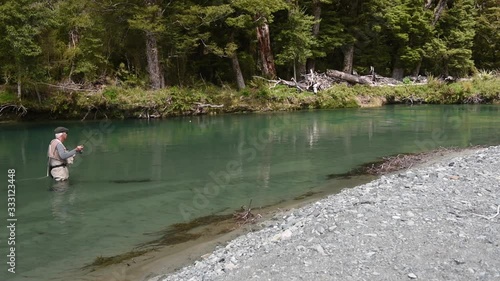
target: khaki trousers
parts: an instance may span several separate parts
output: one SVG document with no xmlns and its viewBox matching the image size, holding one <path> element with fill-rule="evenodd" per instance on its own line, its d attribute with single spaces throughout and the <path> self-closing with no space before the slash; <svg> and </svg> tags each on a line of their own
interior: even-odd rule
<svg viewBox="0 0 500 281">
<path fill-rule="evenodd" d="M 62 167 L 57 167 L 52 169 L 51 172 L 52 177 L 57 181 L 63 181 L 68 179 L 69 177 L 69 171 L 67 167 L 64 167 L 60 166 Z"/>
</svg>

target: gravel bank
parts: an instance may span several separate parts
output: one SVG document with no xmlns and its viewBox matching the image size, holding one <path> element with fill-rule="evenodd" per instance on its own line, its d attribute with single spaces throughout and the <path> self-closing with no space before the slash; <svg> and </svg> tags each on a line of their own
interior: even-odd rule
<svg viewBox="0 0 500 281">
<path fill-rule="evenodd" d="M 500 280 L 500 146 L 478 150 L 465 156 L 447 158 L 428 166 L 402 171 L 328 197 L 313 204 L 277 215 L 271 220 L 261 223 L 266 226 L 261 230 L 244 235 L 218 248 L 214 252 L 173 274 L 154 277 L 149 281 L 187 280 L 385 280 Z"/>
</svg>

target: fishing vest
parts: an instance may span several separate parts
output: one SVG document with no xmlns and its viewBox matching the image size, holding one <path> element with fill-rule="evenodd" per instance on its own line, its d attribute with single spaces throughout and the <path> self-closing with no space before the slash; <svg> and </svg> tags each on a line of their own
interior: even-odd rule
<svg viewBox="0 0 500 281">
<path fill-rule="evenodd" d="M 53 139 L 50 144 L 48 150 L 48 155 L 50 162 L 50 166 L 54 166 L 59 165 L 66 164 L 66 161 L 62 159 L 61 158 L 57 150 L 57 146 L 60 142 L 63 147 L 66 150 L 65 146 L 64 146 L 61 141 L 57 139 Z"/>
</svg>

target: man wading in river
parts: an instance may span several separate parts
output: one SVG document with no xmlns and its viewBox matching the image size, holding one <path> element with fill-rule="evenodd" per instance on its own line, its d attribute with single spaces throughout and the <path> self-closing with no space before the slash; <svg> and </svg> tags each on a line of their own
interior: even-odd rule
<svg viewBox="0 0 500 281">
<path fill-rule="evenodd" d="M 69 177 L 69 171 L 67 165 L 73 163 L 73 159 L 77 152 L 83 151 L 83 145 L 79 145 L 74 149 L 69 152 L 63 144 L 63 143 L 67 138 L 68 129 L 64 127 L 58 127 L 54 130 L 55 134 L 55 138 L 51 142 L 48 149 L 48 155 L 49 159 L 48 164 L 48 174 L 57 181 L 66 181 Z"/>
</svg>

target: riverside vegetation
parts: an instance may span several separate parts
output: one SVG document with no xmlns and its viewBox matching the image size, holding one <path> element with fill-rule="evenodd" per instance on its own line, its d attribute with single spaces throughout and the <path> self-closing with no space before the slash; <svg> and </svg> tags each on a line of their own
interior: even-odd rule
<svg viewBox="0 0 500 281">
<path fill-rule="evenodd" d="M 307 109 L 324 109 L 375 106 L 380 106 L 384 104 L 405 103 L 451 104 L 500 103 L 500 78 L 493 73 L 483 72 L 469 79 L 449 83 L 430 77 L 428 84 L 405 84 L 397 86 L 386 86 L 374 87 L 359 85 L 352 86 L 339 84 L 319 93 L 299 92 L 286 86 L 280 85 L 273 88 L 263 81 L 257 80 L 252 86 L 240 91 L 229 88 L 210 86 L 191 88 L 172 87 L 147 91 L 140 88 L 106 87 L 93 91 L 58 91 L 42 95 L 38 94 L 27 95 L 21 100 L 5 87 L 0 89 L 0 119 L 30 119 L 42 116 L 48 119 L 63 119 L 140 118 L 161 118 L 174 116 L 208 114 L 247 112 L 284 111 Z"/>
</svg>

